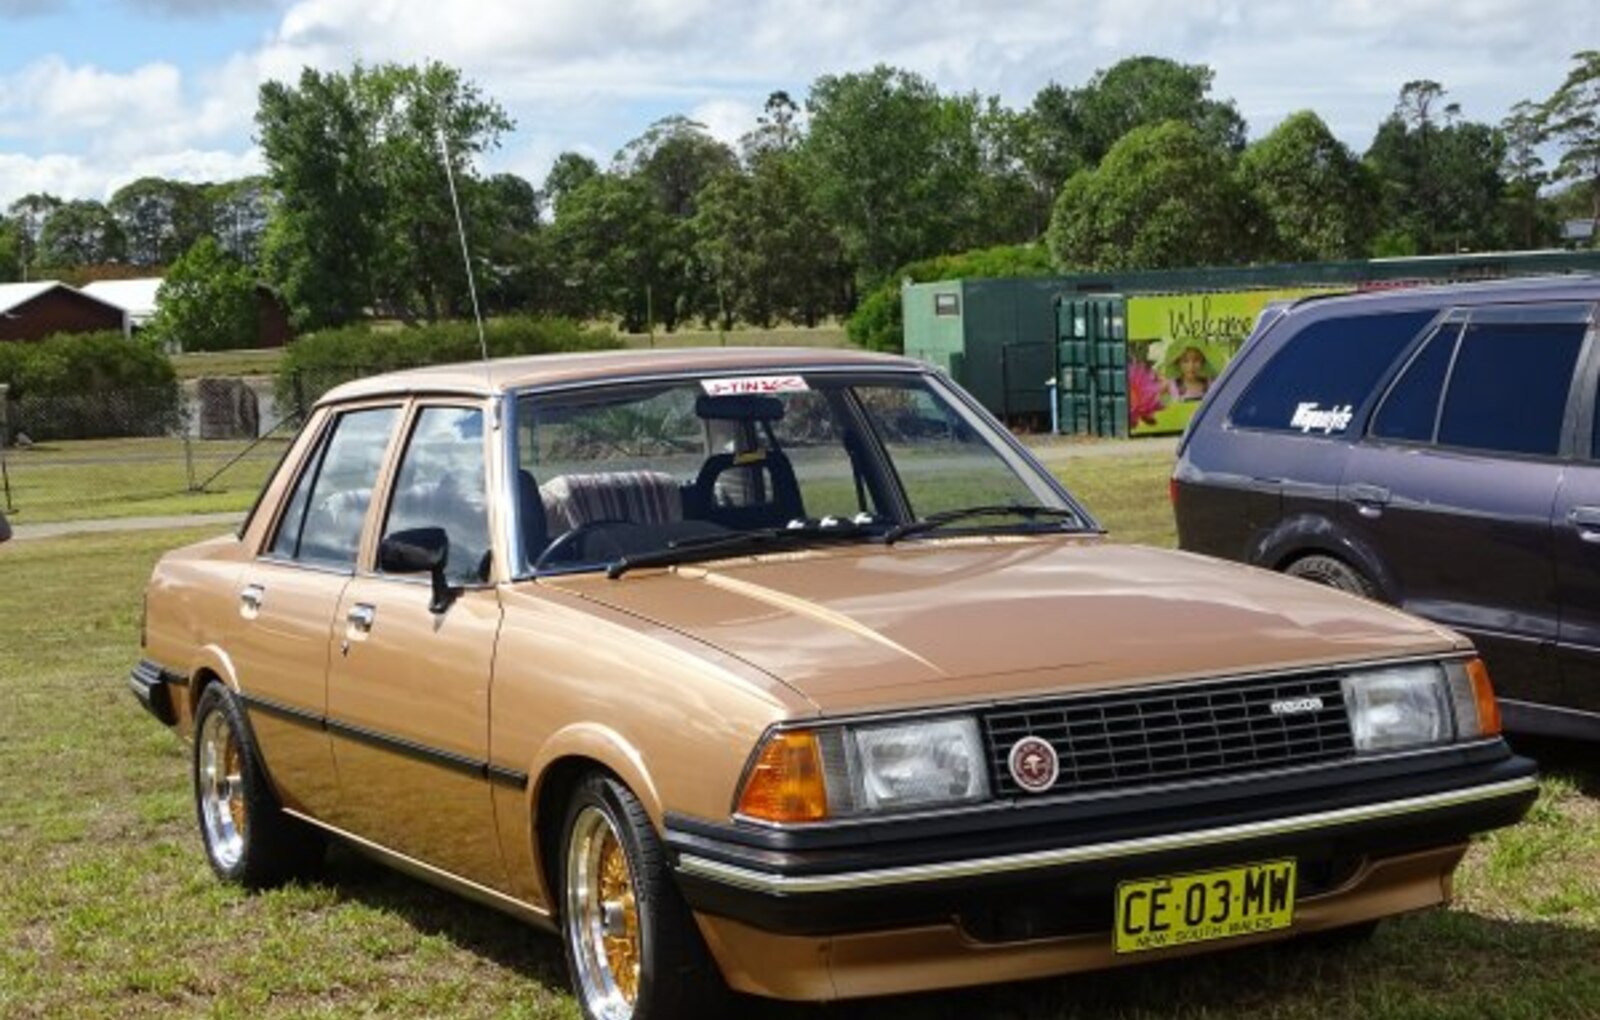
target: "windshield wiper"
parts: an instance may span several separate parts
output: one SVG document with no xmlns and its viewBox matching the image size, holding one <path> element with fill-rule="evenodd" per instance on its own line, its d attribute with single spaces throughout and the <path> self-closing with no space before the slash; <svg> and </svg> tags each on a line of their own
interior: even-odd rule
<svg viewBox="0 0 1600 1020">
<path fill-rule="evenodd" d="M 785 527 L 699 536 L 675 541 L 660 549 L 620 557 L 607 566 L 607 577 L 614 580 L 635 568 L 669 565 L 744 551 L 760 551 L 775 547 L 801 545 L 811 542 L 853 539 L 878 535 L 879 529 L 865 526 L 868 522 L 846 518 L 824 518 L 820 521 L 796 521 Z"/>
<path fill-rule="evenodd" d="M 978 517 L 1005 516 L 1016 516 L 1024 518 L 1031 523 L 1041 518 L 1081 520 L 1079 513 L 1067 508 L 1018 504 L 993 504 L 956 508 L 931 514 L 924 518 L 899 524 L 888 530 L 883 537 L 885 544 L 891 544 L 903 538 L 937 529 L 962 520 Z"/>
</svg>

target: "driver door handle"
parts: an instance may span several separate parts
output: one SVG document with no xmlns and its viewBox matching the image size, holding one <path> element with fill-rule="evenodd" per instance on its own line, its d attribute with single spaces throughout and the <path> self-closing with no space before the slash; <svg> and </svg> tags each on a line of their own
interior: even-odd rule
<svg viewBox="0 0 1600 1020">
<path fill-rule="evenodd" d="M 369 633 L 375 621 L 376 609 L 372 604 L 358 603 L 351 608 L 347 615 L 347 620 L 353 629 L 361 633 Z"/>
<path fill-rule="evenodd" d="M 252 583 L 242 589 L 239 596 L 242 614 L 248 617 L 253 617 L 258 614 L 264 602 L 265 590 L 262 585 Z"/>
<path fill-rule="evenodd" d="M 1568 520 L 1577 528 L 1580 539 L 1586 542 L 1600 544 L 1600 506 L 1575 506 L 1568 513 Z"/>
</svg>

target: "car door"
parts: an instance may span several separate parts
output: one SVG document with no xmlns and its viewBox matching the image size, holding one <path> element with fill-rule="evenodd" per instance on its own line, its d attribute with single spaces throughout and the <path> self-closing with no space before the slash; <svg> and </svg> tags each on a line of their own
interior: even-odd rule
<svg viewBox="0 0 1600 1020">
<path fill-rule="evenodd" d="M 1560 698 L 1560 680 L 1553 653 L 1559 625 L 1550 516 L 1569 446 L 1569 391 L 1583 335 L 1575 304 L 1478 307 L 1449 317 L 1417 352 L 1385 396 L 1363 441 L 1352 451 L 1340 490 L 1342 523 L 1384 563 L 1383 593 L 1404 608 L 1465 632 L 1483 652 L 1502 695 L 1543 703 Z"/>
<path fill-rule="evenodd" d="M 1600 386 L 1595 379 L 1600 370 L 1600 343 L 1591 325 L 1589 368 L 1577 385 L 1582 410 L 1576 418 L 1580 432 L 1576 457 L 1564 476 L 1552 516 L 1555 543 L 1558 598 L 1561 608 L 1559 651 L 1561 663 L 1564 707 L 1600 714 Z"/>
<path fill-rule="evenodd" d="M 329 679 L 329 726 L 341 784 L 340 825 L 386 847 L 491 888 L 504 888 L 506 877 L 495 832 L 491 793 L 487 778 L 489 687 L 501 614 L 497 590 L 488 582 L 491 553 L 483 408 L 461 404 L 431 403 L 417 406 L 389 490 L 379 536 L 422 527 L 442 527 L 450 540 L 446 577 L 461 593 L 442 613 L 432 612 L 429 578 L 364 571 L 345 588 L 338 606 Z"/>
<path fill-rule="evenodd" d="M 259 748 L 285 806 L 325 819 L 336 812 L 338 785 L 329 740 L 322 724 L 326 713 L 329 640 L 340 599 L 352 575 L 368 502 L 400 416 L 399 405 L 361 407 L 330 415 L 319 440 L 305 458 L 261 553 L 240 574 L 237 623 L 226 642 Z"/>
</svg>

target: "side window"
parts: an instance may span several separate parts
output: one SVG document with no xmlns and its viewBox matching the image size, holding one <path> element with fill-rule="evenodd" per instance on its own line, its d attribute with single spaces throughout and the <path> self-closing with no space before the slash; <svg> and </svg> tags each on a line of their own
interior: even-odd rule
<svg viewBox="0 0 1600 1020">
<path fill-rule="evenodd" d="M 1460 323 L 1449 323 L 1435 333 L 1413 359 L 1385 398 L 1374 418 L 1371 433 L 1380 438 L 1433 443 L 1441 395 L 1461 331 Z"/>
<path fill-rule="evenodd" d="M 440 527 L 447 533 L 450 545 L 445 574 L 452 583 L 468 584 L 487 579 L 491 546 L 488 521 L 482 411 L 474 408 L 431 407 L 421 410 L 401 462 L 384 530 L 384 536 L 413 528 Z"/>
<path fill-rule="evenodd" d="M 1410 312 L 1335 318 L 1313 323 L 1300 330 L 1268 361 L 1232 409 L 1231 422 L 1239 427 L 1322 435 L 1343 433 L 1349 428 L 1354 413 L 1407 345 L 1437 313 L 1427 310 Z"/>
<path fill-rule="evenodd" d="M 297 552 L 311 489 L 315 482 L 322 457 L 328 447 L 325 441 L 307 455 L 305 464 L 296 482 L 288 504 L 281 518 L 270 549 L 272 556 L 286 558 L 295 558 Z"/>
<path fill-rule="evenodd" d="M 341 567 L 354 566 L 370 495 L 399 414 L 398 408 L 382 408 L 346 413 L 339 418 L 316 466 L 304 474 L 272 547 L 275 554 L 298 560 Z"/>
<path fill-rule="evenodd" d="M 1473 322 L 1465 329 L 1450 377 L 1438 434 L 1439 444 L 1489 451 L 1552 456 L 1559 452 L 1572 375 L 1587 326 L 1581 323 Z"/>
</svg>

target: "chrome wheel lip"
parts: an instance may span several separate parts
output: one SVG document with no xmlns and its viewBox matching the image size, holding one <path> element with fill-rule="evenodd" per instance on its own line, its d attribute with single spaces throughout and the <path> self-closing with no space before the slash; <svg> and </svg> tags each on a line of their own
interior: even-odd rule
<svg viewBox="0 0 1600 1020">
<path fill-rule="evenodd" d="M 578 991 L 588 1013 L 603 1020 L 631 1020 L 636 1005 L 625 996 L 604 947 L 604 937 L 607 933 L 607 905 L 601 895 L 600 860 L 607 839 L 615 842 L 620 852 L 622 845 L 620 835 L 609 816 L 599 808 L 591 805 L 583 808 L 573 820 L 566 849 L 565 874 L 565 934 L 575 966 Z"/>
<path fill-rule="evenodd" d="M 212 711 L 204 720 L 198 738 L 196 780 L 200 819 L 208 851 L 221 869 L 230 870 L 236 867 L 244 857 L 246 817 L 243 806 L 242 755 L 231 726 L 221 711 Z"/>
</svg>

